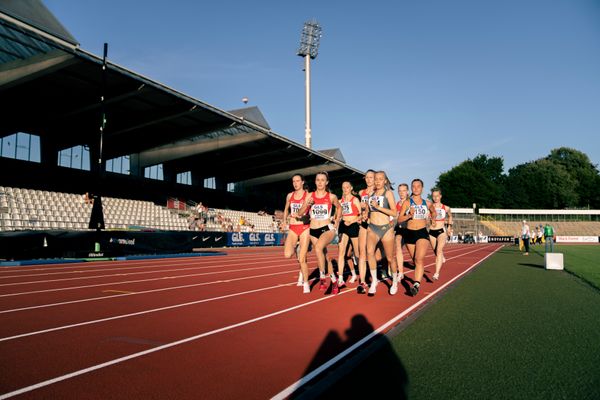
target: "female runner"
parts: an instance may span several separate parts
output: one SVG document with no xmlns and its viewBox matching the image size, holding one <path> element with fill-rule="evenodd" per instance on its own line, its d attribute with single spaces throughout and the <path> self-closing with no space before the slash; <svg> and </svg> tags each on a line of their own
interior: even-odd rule
<svg viewBox="0 0 600 400">
<path fill-rule="evenodd" d="M 452 226 L 452 216 L 450 207 L 448 207 L 441 203 L 442 194 L 440 188 L 435 188 L 430 192 L 432 193 L 433 207 L 435 211 L 432 215 L 432 224 L 429 231 L 429 240 L 436 256 L 436 263 L 435 272 L 433 276 L 433 280 L 438 280 L 442 265 L 445 261 L 443 250 L 447 240 L 447 236 L 445 227 L 446 219 L 448 220 L 447 226 Z"/>
<path fill-rule="evenodd" d="M 404 263 L 402 247 L 405 243 L 404 237 L 406 234 L 406 222 L 402 223 L 398 222 L 395 227 L 395 249 L 396 259 L 398 270 L 398 274 L 399 280 L 403 280 L 403 261 Z M 399 215 L 403 202 L 408 199 L 408 184 L 403 183 L 398 186 L 399 201 L 396 204 L 396 209 Z"/>
<path fill-rule="evenodd" d="M 424 272 L 424 260 L 429 244 L 429 235 L 427 231 L 427 220 L 430 213 L 435 213 L 432 204 L 427 200 L 421 198 L 423 187 L 423 181 L 420 179 L 414 179 L 411 184 L 412 193 L 411 197 L 402 204 L 399 217 L 398 222 L 402 223 L 407 221 L 406 239 L 406 246 L 415 262 L 415 272 L 414 283 L 410 290 L 411 296 L 417 296 Z"/>
<path fill-rule="evenodd" d="M 327 259 L 327 246 L 332 242 L 335 237 L 337 228 L 332 223 L 331 219 L 332 207 L 335 206 L 335 221 L 339 222 L 340 219 L 341 209 L 337 196 L 329 192 L 328 184 L 329 182 L 327 172 L 323 171 L 316 174 L 315 180 L 316 190 L 308 195 L 305 202 L 297 214 L 302 215 L 310 208 L 310 239 L 317 258 L 320 275 L 320 290 L 327 290 L 326 274 L 325 270 L 326 264 L 333 288 L 331 293 L 336 293 L 339 291 L 331 263 Z"/>
<path fill-rule="evenodd" d="M 309 219 L 307 213 L 299 217 L 298 211 L 302 206 L 308 194 L 305 183 L 304 177 L 300 174 L 295 174 L 292 178 L 292 183 L 294 190 L 286 196 L 286 203 L 284 209 L 283 221 L 287 222 L 289 216 L 289 229 L 284 246 L 284 257 L 291 258 L 296 251 L 296 246 L 300 244 L 296 255 L 300 265 L 300 271 L 297 286 L 303 286 L 303 293 L 310 293 L 310 286 L 308 283 L 308 265 L 306 260 L 310 239 L 308 228 Z"/>
<path fill-rule="evenodd" d="M 342 221 L 338 223 L 338 232 L 340 236 L 340 242 L 338 246 L 338 287 L 342 288 L 345 284 L 343 279 L 346 250 L 350 240 L 354 253 L 358 252 L 359 221 L 360 219 L 360 201 L 353 195 L 353 188 L 349 181 L 342 184 L 341 212 L 342 216 Z M 354 268 L 351 268 L 352 277 L 350 282 L 354 282 L 356 279 Z"/>
<path fill-rule="evenodd" d="M 363 294 L 367 292 L 366 276 L 367 252 L 366 248 L 367 244 L 368 214 L 368 202 L 373 190 L 375 171 L 370 169 L 366 173 L 364 178 L 365 180 L 366 188 L 359 192 L 361 204 L 361 218 L 360 222 L 358 246 L 359 250 L 359 284 L 356 291 L 360 294 Z"/>
<path fill-rule="evenodd" d="M 375 295 L 378 282 L 377 277 L 377 262 L 375 255 L 377 244 L 381 241 L 386 258 L 388 263 L 391 267 L 392 277 L 392 285 L 390 289 L 390 294 L 393 295 L 397 293 L 398 285 L 398 278 L 396 260 L 394 256 L 394 222 L 390 221 L 390 217 L 395 217 L 397 214 L 393 192 L 389 188 L 389 181 L 384 171 L 378 171 L 375 173 L 374 186 L 374 190 L 369 200 L 369 221 L 367 237 L 367 248 L 368 262 L 372 279 L 368 294 L 371 296 Z"/>
</svg>

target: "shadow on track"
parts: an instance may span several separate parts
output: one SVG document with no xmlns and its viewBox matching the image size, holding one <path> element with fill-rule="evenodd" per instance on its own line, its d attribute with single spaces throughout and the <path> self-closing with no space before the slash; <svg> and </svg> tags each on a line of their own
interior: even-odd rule
<svg viewBox="0 0 600 400">
<path fill-rule="evenodd" d="M 376 334 L 373 338 L 332 366 L 301 387 L 289 397 L 290 399 L 355 398 L 362 396 L 366 398 L 380 398 L 394 394 L 392 398 L 401 399 L 407 399 L 408 375 L 401 361 L 398 357 L 386 335 Z M 327 334 L 303 375 L 305 376 L 366 336 L 373 333 L 374 328 L 364 315 L 358 313 L 352 317 L 349 328 L 345 332 L 345 341 L 337 331 L 332 330 Z"/>
</svg>

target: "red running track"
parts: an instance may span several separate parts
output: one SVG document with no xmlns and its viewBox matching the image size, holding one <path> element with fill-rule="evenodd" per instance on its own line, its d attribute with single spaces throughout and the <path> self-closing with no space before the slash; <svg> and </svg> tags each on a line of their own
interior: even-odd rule
<svg viewBox="0 0 600 400">
<path fill-rule="evenodd" d="M 358 349 L 376 333 L 387 332 L 443 289 L 498 249 L 500 245 L 448 245 L 445 252 L 446 261 L 439 281 L 424 283 L 418 297 L 410 298 L 402 288 L 396 296 L 389 296 L 386 282 L 380 283 L 376 297 L 357 294 L 353 283 L 336 296 L 325 294 L 316 287 L 307 296 L 295 284 L 298 274 L 297 261 L 283 259 L 281 248 L 229 249 L 226 256 L 15 267 L 0 268 L 0 398 L 123 399 L 207 398 L 212 399 L 287 397 L 297 387 L 347 354 Z M 426 261 L 428 276 L 433 272 L 433 254 L 429 252 Z M 313 268 L 317 262 L 311 254 L 308 261 Z"/>
</svg>

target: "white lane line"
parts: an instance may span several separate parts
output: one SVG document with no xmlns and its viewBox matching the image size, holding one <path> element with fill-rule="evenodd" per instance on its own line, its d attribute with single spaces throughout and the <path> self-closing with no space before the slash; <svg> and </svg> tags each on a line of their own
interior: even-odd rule
<svg viewBox="0 0 600 400">
<path fill-rule="evenodd" d="M 74 290 L 78 289 L 95 287 L 121 285 L 126 284 L 146 282 L 186 278 L 218 274 L 237 273 L 245 271 L 276 268 L 282 266 L 279 263 L 278 265 L 262 267 L 257 267 L 223 271 L 207 272 L 195 274 L 191 274 L 170 276 L 166 276 L 155 278 L 143 279 L 127 281 L 122 281 L 80 286 L 49 289 L 33 291 L 4 294 L 0 295 L 0 298 L 5 297 L 10 297 L 23 295 L 62 291 Z"/>
<path fill-rule="evenodd" d="M 0 342 L 46 333 L 60 330 L 108 321 L 150 313 L 175 308 L 206 302 L 206 299 L 198 301 L 183 303 L 170 306 L 157 308 L 138 312 L 111 317 L 107 317 L 102 319 L 87 321 L 79 323 L 67 325 L 21 334 L 3 338 L 0 338 Z M 478 249 L 470 252 L 461 254 L 457 256 L 448 258 L 448 260 L 461 257 L 471 253 L 479 251 Z M 224 297 L 216 297 L 213 299 L 220 299 Z M 424 267 L 430 266 L 435 264 L 429 264 Z M 118 296 L 108 296 L 113 298 Z M 290 273 L 286 271 L 282 273 Z M 251 291 L 247 293 L 251 293 L 254 291 Z M 229 294 L 225 298 L 230 296 Z M 246 292 L 241 292 L 245 294 Z"/>
<path fill-rule="evenodd" d="M 154 281 L 165 279 L 172 279 L 184 277 L 189 277 L 205 275 L 206 274 L 190 274 L 186 275 L 182 275 L 171 277 L 161 277 L 130 281 L 114 282 L 90 285 L 49 289 L 32 291 L 1 294 L 0 298 L 32 294 L 51 292 L 72 290 L 86 288 L 103 286 L 145 282 Z M 295 260 L 278 259 L 271 262 L 289 263 L 294 264 Z M 214 273 L 225 273 L 249 270 L 251 269 L 237 269 L 233 271 L 220 271 Z M 229 265 L 230 267 L 234 267 L 238 265 L 245 265 L 250 263 L 245 263 L 241 264 L 237 264 Z M 454 250 L 453 254 L 457 252 Z"/>
<path fill-rule="evenodd" d="M 263 288 L 240 292 L 199 300 L 162 307 L 136 312 L 109 317 L 56 327 L 7 337 L 0 338 L 0 342 L 4 342 L 21 338 L 62 330 L 104 322 L 131 317 L 153 313 L 168 310 L 224 299 L 278 288 L 295 284 L 295 283 L 280 284 Z"/>
<path fill-rule="evenodd" d="M 346 293 L 354 292 L 351 290 L 341 292 L 335 296 L 327 296 L 268 314 L 227 326 L 186 338 L 160 346 L 136 353 L 83 369 L 51 379 L 10 392 L 0 395 L 1 400 L 25 393 L 56 383 L 113 365 L 118 364 L 136 358 L 200 339 L 209 336 L 250 324 L 269 318 L 273 317 L 304 307 L 323 301 L 336 298 Z M 294 283 L 283 285 L 278 286 L 287 286 L 295 284 Z"/>
<path fill-rule="evenodd" d="M 0 270 L 0 279 L 18 278 L 36 276 L 62 275 L 80 273 L 87 273 L 128 270 L 150 268 L 173 267 L 181 266 L 181 264 L 190 265 L 196 264 L 202 267 L 211 267 L 211 265 L 201 265 L 207 262 L 214 262 L 214 259 L 206 260 L 168 260 L 169 264 L 154 263 L 158 265 L 135 265 L 125 264 L 125 266 L 118 267 L 115 265 L 106 265 L 106 267 L 117 267 L 113 268 L 104 269 L 105 267 L 93 265 L 80 265 L 71 269 L 76 268 L 80 269 L 74 271 L 70 270 L 60 272 L 60 270 L 67 268 L 57 267 L 55 269 L 45 268 L 38 271 L 45 271 L 50 270 L 53 272 L 26 275 L 22 274 L 6 276 L 1 276 L 2 273 L 32 272 L 38 270 L 9 271 L 4 271 Z M 221 265 L 230 261 L 237 262 L 240 260 L 249 260 L 253 261 L 262 259 L 267 260 L 273 257 L 266 255 L 253 255 L 248 257 L 237 256 L 229 257 L 225 256 L 219 259 L 221 262 L 212 265 Z M 204 263 L 200 262 L 189 262 L 192 261 L 204 261 Z M 112 263 L 119 263 L 118 260 Z"/>
<path fill-rule="evenodd" d="M 218 265 L 214 266 L 201 266 L 181 268 L 172 268 L 161 270 L 144 271 L 140 272 L 118 273 L 103 275 L 86 276 L 67 278 L 32 281 L 19 282 L 0 284 L 0 287 L 15 286 L 34 284 L 58 282 L 102 278 L 107 278 L 117 276 L 128 276 L 159 273 L 167 272 L 188 271 L 207 269 L 215 268 L 216 269 L 221 269 L 241 265 L 264 264 L 270 261 L 255 261 L 253 262 L 245 262 L 241 264 Z"/>
<path fill-rule="evenodd" d="M 0 311 L 0 314 L 43 308 L 66 305 L 85 302 L 119 298 L 120 297 L 153 293 L 181 289 L 224 283 L 234 282 L 251 279 L 260 278 L 279 275 L 289 273 L 298 272 L 294 269 L 270 274 L 252 275 L 252 276 L 207 282 L 178 286 L 150 290 L 144 291 L 132 292 L 109 296 L 95 297 L 69 301 L 39 305 L 6 310 Z"/>
<path fill-rule="evenodd" d="M 275 395 L 270 399 L 275 400 L 282 400 L 288 397 L 299 388 L 352 352 L 395 323 L 426 302 L 432 297 L 488 258 L 504 246 L 500 246 L 492 252 L 488 254 L 483 258 L 476 262 L 464 271 L 453 278 L 429 294 L 413 305 L 385 323 L 368 335 L 356 343 L 340 353 L 314 370 Z"/>
</svg>

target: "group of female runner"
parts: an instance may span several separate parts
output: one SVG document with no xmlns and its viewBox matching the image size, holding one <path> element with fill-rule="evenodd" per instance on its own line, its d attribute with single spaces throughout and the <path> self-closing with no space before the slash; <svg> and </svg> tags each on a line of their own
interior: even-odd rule
<svg viewBox="0 0 600 400">
<path fill-rule="evenodd" d="M 285 258 L 297 257 L 300 267 L 298 286 L 303 286 L 303 293 L 310 293 L 309 274 L 307 256 L 310 244 L 315 251 L 320 277 L 320 290 L 328 290 L 327 275 L 329 275 L 332 294 L 337 294 L 344 285 L 344 271 L 350 244 L 353 254 L 358 256 L 358 293 L 374 296 L 377 290 L 377 261 L 385 256 L 392 279 L 389 294 L 397 294 L 399 282 L 403 279 L 404 261 L 402 246 L 406 247 L 415 265 L 415 275 L 409 292 L 414 296 L 418 294 L 424 271 L 424 259 L 429 245 L 433 248 L 436 258 L 434 280 L 438 279 L 444 259 L 443 250 L 447 238 L 445 228 L 452 225 L 451 209 L 441 203 L 442 194 L 439 189 L 432 189 L 432 202 L 422 198 L 423 182 L 419 179 L 412 180 L 410 196 L 408 185 L 403 183 L 397 187 L 400 200 L 396 202 L 386 172 L 369 170 L 365 176 L 365 186 L 357 198 L 349 181 L 342 184 L 341 200 L 329 190 L 329 178 L 327 172 L 319 172 L 315 178 L 316 191 L 309 193 L 303 175 L 297 174 L 292 177 L 293 192 L 287 194 L 283 219 L 289 222 L 289 229 L 284 248 Z M 338 264 L 337 279 L 331 262 L 327 257 L 327 247 L 334 239 L 339 234 Z M 350 268 L 351 276 L 349 283 L 356 282 L 355 265 Z M 370 270 L 371 282 L 367 285 L 367 264 Z"/>
</svg>

